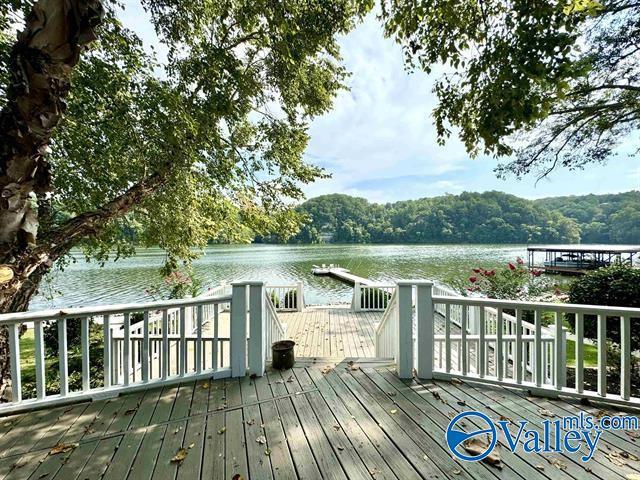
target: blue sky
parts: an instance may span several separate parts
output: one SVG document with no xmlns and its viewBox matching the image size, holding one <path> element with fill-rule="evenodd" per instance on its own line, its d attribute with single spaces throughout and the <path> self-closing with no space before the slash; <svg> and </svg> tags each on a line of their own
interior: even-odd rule
<svg viewBox="0 0 640 480">
<path fill-rule="evenodd" d="M 305 188 L 308 197 L 329 193 L 343 193 L 365 197 L 372 201 L 383 202 L 470 191 L 500 190 L 527 198 L 575 194 L 608 193 L 640 189 L 640 161 L 622 154 L 605 166 L 591 165 L 587 171 L 558 170 L 536 184 L 536 178 L 498 180 L 493 171 L 497 161 L 492 158 L 482 157 L 470 159 L 461 143 L 453 137 L 443 146 L 438 146 L 431 113 L 436 101 L 435 96 L 431 91 L 434 78 L 420 72 L 409 74 L 404 70 L 401 48 L 391 40 L 383 38 L 381 26 L 371 14 L 365 21 L 352 32 L 340 39 L 345 64 L 352 74 L 348 81 L 350 90 L 339 93 L 332 111 L 314 120 L 310 127 L 311 140 L 306 155 L 308 160 L 325 168 L 332 173 L 332 178 L 319 181 Z M 122 17 L 125 24 L 140 34 L 147 45 L 157 41 L 150 24 L 137 2 L 127 1 L 127 12 Z M 620 151 L 633 151 L 630 140 Z"/>
</svg>

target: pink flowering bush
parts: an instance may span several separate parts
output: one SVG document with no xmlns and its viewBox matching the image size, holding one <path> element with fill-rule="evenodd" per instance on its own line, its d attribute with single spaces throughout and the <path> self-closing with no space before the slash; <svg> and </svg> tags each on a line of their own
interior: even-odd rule
<svg viewBox="0 0 640 480">
<path fill-rule="evenodd" d="M 199 295 L 202 287 L 202 282 L 195 274 L 191 268 L 186 271 L 174 270 L 166 272 L 161 282 L 145 290 L 145 293 L 156 299 L 176 299 L 195 296 Z"/>
<path fill-rule="evenodd" d="M 477 268 L 472 269 L 473 274 L 468 279 L 468 283 L 462 287 L 463 293 L 470 295 L 474 294 L 489 298 L 523 300 L 536 298 L 552 287 L 552 283 L 542 276 L 540 270 L 526 268 L 520 257 L 514 262 L 508 262 L 504 267 L 491 269 Z"/>
</svg>

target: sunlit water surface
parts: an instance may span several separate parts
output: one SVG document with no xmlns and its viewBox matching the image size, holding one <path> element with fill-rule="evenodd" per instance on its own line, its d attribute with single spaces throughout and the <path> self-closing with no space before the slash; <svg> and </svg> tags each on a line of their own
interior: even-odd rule
<svg viewBox="0 0 640 480">
<path fill-rule="evenodd" d="M 305 301 L 309 304 L 320 304 L 349 302 L 351 293 L 350 286 L 329 278 L 312 276 L 311 269 L 314 264 L 333 263 L 347 268 L 355 274 L 376 280 L 407 279 L 429 279 L 445 282 L 451 278 L 468 276 L 472 267 L 492 267 L 519 257 L 526 258 L 526 246 L 502 245 L 255 245 L 220 245 L 208 247 L 204 256 L 194 262 L 195 271 L 207 287 L 223 281 L 246 280 L 263 280 L 270 283 L 292 283 L 300 279 L 305 285 Z M 81 255 L 63 271 L 55 273 L 39 295 L 32 300 L 30 310 L 50 308 L 144 301 L 152 300 L 144 291 L 150 286 L 159 282 L 158 268 L 163 264 L 166 255 L 159 249 L 145 249 L 138 252 L 136 256 L 110 263 L 101 268 L 98 264 L 84 261 Z"/>
</svg>

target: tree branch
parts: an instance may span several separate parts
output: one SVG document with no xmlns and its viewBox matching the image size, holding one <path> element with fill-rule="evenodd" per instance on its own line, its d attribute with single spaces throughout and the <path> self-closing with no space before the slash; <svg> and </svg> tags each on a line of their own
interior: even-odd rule
<svg viewBox="0 0 640 480">
<path fill-rule="evenodd" d="M 96 38 L 95 29 L 102 21 L 103 9 L 100 0 L 39 0 L 33 7 L 26 20 L 25 29 L 19 34 L 10 54 L 9 67 L 11 75 L 7 92 L 7 103 L 0 113 L 0 264 L 11 259 L 15 248 L 21 249 L 35 242 L 38 224 L 36 212 L 31 208 L 32 198 L 50 190 L 51 177 L 50 166 L 44 158 L 53 130 L 59 122 L 64 111 L 64 100 L 70 88 L 70 79 L 73 68 L 78 62 L 82 48 Z"/>
</svg>

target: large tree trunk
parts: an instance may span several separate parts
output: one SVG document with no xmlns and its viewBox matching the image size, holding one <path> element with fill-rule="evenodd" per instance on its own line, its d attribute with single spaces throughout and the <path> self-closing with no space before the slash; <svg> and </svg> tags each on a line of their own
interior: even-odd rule
<svg viewBox="0 0 640 480">
<path fill-rule="evenodd" d="M 11 76 L 7 92 L 7 105 L 0 113 L 0 314 L 25 310 L 43 275 L 57 258 L 50 248 L 43 249 L 36 246 L 38 223 L 36 210 L 32 206 L 38 199 L 43 200 L 51 188 L 50 168 L 45 156 L 52 132 L 64 114 L 64 100 L 70 88 L 71 72 L 78 61 L 83 48 L 96 38 L 95 29 L 102 20 L 103 12 L 101 0 L 38 0 L 26 20 L 25 29 L 19 34 L 11 52 L 9 65 Z M 5 382 L 8 376 L 9 360 L 6 330 L 0 333 L 0 382 Z"/>
</svg>

